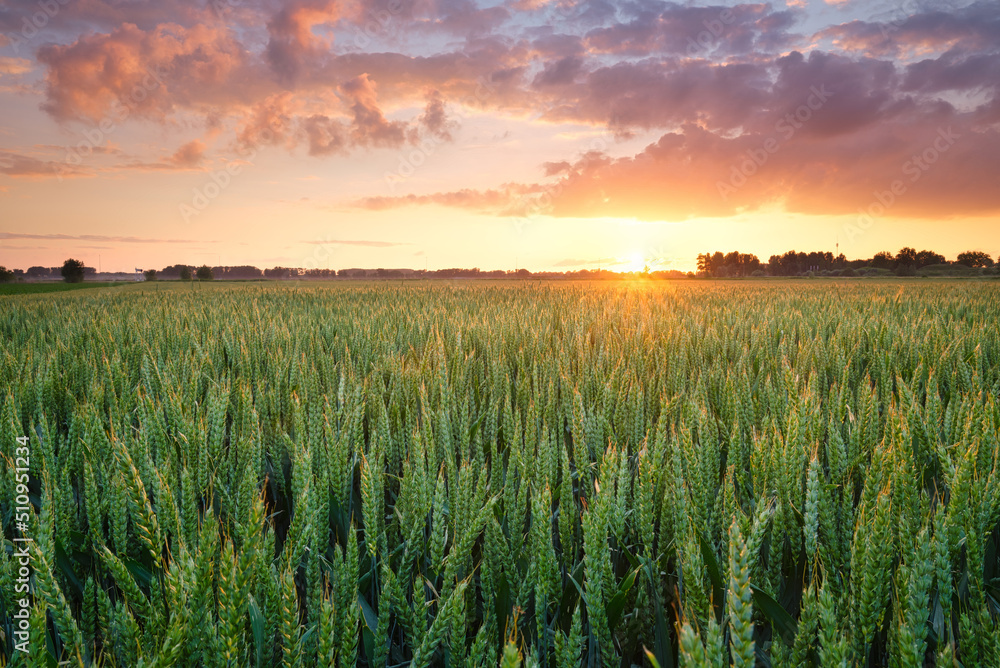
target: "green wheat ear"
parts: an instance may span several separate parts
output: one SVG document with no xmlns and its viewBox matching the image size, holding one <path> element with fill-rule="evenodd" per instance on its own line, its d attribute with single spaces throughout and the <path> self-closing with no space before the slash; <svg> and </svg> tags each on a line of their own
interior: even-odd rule
<svg viewBox="0 0 1000 668">
<path fill-rule="evenodd" d="M 984 283 L 811 285 L 731 282 L 634 285 L 516 284 L 257 284 L 143 294 L 93 290 L 86 298 L 7 296 L 0 311 L 0 517 L 8 550 L 0 550 L 0 610 L 17 610 L 20 565 L 9 548 L 18 534 L 16 440 L 27 435 L 32 452 L 27 497 L 34 548 L 27 597 L 32 663 L 92 666 L 497 666 L 665 665 L 676 656 L 681 666 L 811 665 L 876 668 L 918 665 L 933 653 L 936 665 L 996 665 L 998 653 L 991 578 L 1000 566 L 991 542 L 1000 525 L 1000 363 L 1000 286 Z M 21 665 L 5 641 L 0 639 L 0 664 Z"/>
</svg>

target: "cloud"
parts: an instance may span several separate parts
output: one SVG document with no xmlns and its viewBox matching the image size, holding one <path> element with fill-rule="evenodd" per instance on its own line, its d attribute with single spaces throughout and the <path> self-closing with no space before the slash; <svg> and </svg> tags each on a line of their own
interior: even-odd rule
<svg viewBox="0 0 1000 668">
<path fill-rule="evenodd" d="M 513 184 L 490 190 L 461 190 L 423 195 L 367 198 L 357 205 L 374 210 L 405 206 L 440 205 L 506 216 L 539 214 L 576 218 L 623 217 L 652 221 L 724 216 L 779 206 L 790 212 L 821 215 L 852 215 L 867 209 L 880 198 L 894 200 L 887 214 L 894 217 L 939 218 L 1000 212 L 1000 194 L 992 183 L 1000 169 L 1000 131 L 971 129 L 971 115 L 938 106 L 923 108 L 912 106 L 886 114 L 890 121 L 852 122 L 823 120 L 820 110 L 813 121 L 820 128 L 808 132 L 809 123 L 787 124 L 727 137 L 691 123 L 667 133 L 635 155 L 616 158 L 595 150 L 575 160 L 543 164 L 546 175 L 558 177 L 554 181 Z M 893 188 L 902 188 L 903 194 L 892 194 Z"/>
<path fill-rule="evenodd" d="M 91 173 L 78 167 L 62 162 L 41 159 L 9 151 L 0 150 L 0 174 L 15 177 L 38 178 L 70 178 L 91 176 Z"/>
<path fill-rule="evenodd" d="M 266 57 L 271 67 L 280 79 L 288 81 L 297 78 L 301 70 L 309 61 L 321 58 L 328 53 L 331 42 L 314 34 L 314 28 L 336 22 L 340 15 L 335 0 L 295 0 L 284 5 L 271 19 L 267 24 L 269 38 L 266 49 Z"/>
<path fill-rule="evenodd" d="M 903 11 L 908 8 L 902 5 L 877 21 L 855 20 L 823 29 L 815 36 L 821 39 L 829 39 L 838 47 L 848 52 L 861 53 L 881 57 L 897 57 L 907 53 L 926 54 L 929 50 L 946 51 L 954 49 L 962 53 L 995 51 L 1000 38 L 1000 15 L 995 1 L 981 0 L 964 7 L 951 7 L 952 2 L 928 4 L 925 9 L 914 12 Z"/>
<path fill-rule="evenodd" d="M 536 185 L 508 184 L 500 188 L 484 190 L 470 189 L 421 195 L 389 196 L 379 196 L 362 198 L 353 202 L 356 207 L 376 211 L 413 206 L 436 205 L 499 214 L 513 213 L 519 204 L 523 203 L 525 196 L 542 191 L 544 186 Z"/>
<path fill-rule="evenodd" d="M 199 169 L 205 163 L 205 144 L 199 140 L 194 140 L 183 145 L 173 154 L 157 162 L 150 162 L 134 161 L 117 165 L 118 169 L 150 171 L 183 171 Z"/>
<path fill-rule="evenodd" d="M 407 139 L 406 123 L 387 120 L 378 105 L 376 86 L 366 72 L 340 85 L 338 91 L 348 100 L 353 118 L 351 129 L 352 142 L 356 145 L 394 148 L 402 145 Z"/>
<path fill-rule="evenodd" d="M 606 257 L 595 259 L 564 259 L 554 263 L 553 267 L 587 267 L 615 265 L 621 264 L 621 262 L 615 258 Z"/>
<path fill-rule="evenodd" d="M 355 205 L 370 209 L 437 204 L 505 215 L 539 207 L 556 215 L 633 215 L 643 218 L 724 214 L 779 202 L 797 211 L 844 211 L 870 198 L 873 189 L 895 178 L 905 162 L 924 150 L 940 127 L 953 127 L 963 138 L 947 156 L 949 168 L 927 171 L 894 211 L 914 210 L 939 197 L 923 209 L 937 215 L 991 209 L 997 205 L 986 175 L 998 173 L 995 152 L 1000 114 L 1000 14 L 995 1 L 980 0 L 957 9 L 938 3 L 907 15 L 891 12 L 880 20 L 848 21 L 805 36 L 803 26 L 841 12 L 807 14 L 802 2 L 697 5 L 653 0 L 631 2 L 511 0 L 502 4 L 462 0 L 311 0 L 226 2 L 221 14 L 205 3 L 90 1 L 67 3 L 51 21 L 51 42 L 38 41 L 37 59 L 0 58 L 0 73 L 23 75 L 40 64 L 44 71 L 44 110 L 61 124 L 96 123 L 108 118 L 187 128 L 203 119 L 209 134 L 156 161 L 125 166 L 143 169 L 195 169 L 204 165 L 206 140 L 239 149 L 276 145 L 322 159 L 341 159 L 358 150 L 397 149 L 427 137 L 453 141 L 459 124 L 447 113 L 461 106 L 487 111 L 494 119 L 525 118 L 539 125 L 570 123 L 608 130 L 608 136 L 649 136 L 648 147 L 612 157 L 609 148 L 582 156 L 549 155 L 538 181 L 471 189 L 461 182 L 442 192 L 361 199 Z M 777 135 L 781 147 L 734 196 L 720 199 L 717 187 L 746 156 Z M 0 171 L 9 176 L 53 176 L 58 164 L 6 151 Z M 787 140 L 781 128 L 820 90 L 825 100 Z M 341 41 L 371 20 L 379 25 L 366 47 Z M 27 3 L 0 15 L 3 28 L 12 30 Z"/>
<path fill-rule="evenodd" d="M 581 57 L 573 55 L 564 57 L 549 63 L 534 79 L 533 86 L 540 88 L 554 86 L 562 86 L 572 84 L 583 69 L 584 61 Z"/>
<path fill-rule="evenodd" d="M 218 243 L 214 242 L 197 241 L 186 239 L 175 239 L 147 238 L 131 236 L 118 236 L 96 235 L 89 234 L 81 235 L 57 234 L 37 234 L 0 232 L 0 240 L 33 240 L 56 241 L 80 241 L 137 244 L 175 244 L 198 243 Z"/>
<path fill-rule="evenodd" d="M 254 147 L 258 145 L 280 144 L 288 139 L 292 128 L 295 103 L 293 93 L 285 92 L 269 96 L 254 105 L 245 115 L 241 126 L 237 133 L 237 141 L 244 148 Z"/>
<path fill-rule="evenodd" d="M 591 30 L 586 34 L 585 43 L 590 52 L 645 57 L 656 54 L 667 54 L 697 58 L 748 54 L 752 52 L 767 53 L 787 47 L 800 38 L 788 32 L 802 14 L 797 10 L 774 10 L 770 4 L 740 4 L 730 7 L 722 5 L 700 7 L 666 3 L 635 3 L 624 10 L 632 14 L 630 20 L 617 22 Z"/>
<path fill-rule="evenodd" d="M 112 114 L 120 120 L 132 116 L 163 120 L 178 107 L 209 103 L 218 96 L 219 90 L 239 80 L 237 73 L 245 64 L 246 52 L 222 29 L 202 24 L 187 28 L 174 24 L 162 24 L 147 32 L 131 23 L 126 23 L 108 34 L 87 34 L 68 45 L 47 44 L 38 50 L 38 60 L 48 68 L 45 81 L 46 100 L 41 107 L 59 121 L 78 119 L 98 122 Z"/>
<path fill-rule="evenodd" d="M 312 240 L 304 242 L 313 245 L 341 245 L 365 247 L 382 248 L 404 246 L 413 245 L 407 242 L 392 242 L 373 240 Z"/>
<path fill-rule="evenodd" d="M 459 126 L 456 122 L 448 119 L 444 101 L 439 91 L 433 90 L 428 93 L 425 111 L 418 119 L 419 123 L 433 136 L 446 141 L 453 141 L 452 132 Z"/>
<path fill-rule="evenodd" d="M 9 76 L 18 76 L 29 72 L 33 69 L 33 65 L 32 61 L 24 58 L 0 57 L 0 76 L 4 75 Z"/>
<path fill-rule="evenodd" d="M 181 168 L 190 168 L 199 166 L 204 161 L 204 153 L 205 147 L 204 143 L 199 140 L 193 140 L 180 147 L 169 159 L 169 163 Z"/>
<path fill-rule="evenodd" d="M 347 127 L 344 123 L 321 114 L 315 114 L 304 119 L 301 124 L 308 141 L 308 153 L 312 156 L 323 156 L 340 153 L 347 154 L 350 143 Z"/>
</svg>

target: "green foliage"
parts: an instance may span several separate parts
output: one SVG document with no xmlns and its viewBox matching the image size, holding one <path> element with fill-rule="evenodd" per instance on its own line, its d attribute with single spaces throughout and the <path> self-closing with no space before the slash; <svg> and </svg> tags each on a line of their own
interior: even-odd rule
<svg viewBox="0 0 1000 668">
<path fill-rule="evenodd" d="M 85 266 L 83 262 L 75 259 L 69 258 L 63 264 L 60 273 L 66 283 L 79 283 L 83 282 L 85 273 Z"/>
<path fill-rule="evenodd" d="M 1000 288 L 988 283 L 824 286 L 751 283 L 723 287 L 694 283 L 584 286 L 220 286 L 211 290 L 110 292 L 6 298 L 0 318 L 0 521 L 7 542 L 19 535 L 15 517 L 17 437 L 29 437 L 32 559 L 32 665 L 135 666 L 607 666 L 823 666 L 998 665 L 1000 560 Z M 0 554 L 0 662 L 19 661 L 10 643 L 16 569 L 9 543 Z"/>
</svg>

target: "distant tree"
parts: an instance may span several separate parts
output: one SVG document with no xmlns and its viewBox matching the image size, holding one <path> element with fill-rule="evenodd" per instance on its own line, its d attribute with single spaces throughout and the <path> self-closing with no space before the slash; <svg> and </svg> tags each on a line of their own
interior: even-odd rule
<svg viewBox="0 0 1000 668">
<path fill-rule="evenodd" d="M 85 266 L 83 262 L 70 258 L 65 261 L 61 269 L 61 274 L 65 282 L 70 283 L 78 283 L 83 282 L 85 274 Z"/>
<path fill-rule="evenodd" d="M 15 276 L 14 272 L 9 270 L 5 266 L 0 266 L 0 283 L 6 283 L 14 281 Z"/>
<path fill-rule="evenodd" d="M 257 267 L 248 265 L 228 267 L 221 268 L 221 272 L 216 270 L 215 275 L 220 278 L 244 280 L 251 279 L 261 279 L 264 273 Z"/>
<path fill-rule="evenodd" d="M 946 258 L 942 255 L 930 250 L 923 250 L 917 253 L 916 260 L 917 266 L 920 268 L 946 263 Z"/>
<path fill-rule="evenodd" d="M 981 251 L 968 251 L 958 255 L 958 263 L 974 268 L 988 268 L 993 266 L 994 262 L 990 255 Z"/>
<path fill-rule="evenodd" d="M 265 278 L 274 279 L 285 279 L 291 277 L 292 270 L 288 268 L 280 267 L 269 268 L 264 270 L 264 274 Z"/>
<path fill-rule="evenodd" d="M 712 259 L 710 254 L 706 253 L 697 255 L 697 267 L 698 271 L 707 274 L 711 273 L 712 265 Z"/>
<path fill-rule="evenodd" d="M 800 262 L 800 255 L 796 250 L 791 250 L 783 254 L 781 260 L 781 275 L 789 276 L 798 274 L 804 271 L 803 266 L 804 263 Z M 800 254 L 804 257 L 804 253 Z"/>
<path fill-rule="evenodd" d="M 191 268 L 187 266 L 182 266 L 179 271 L 179 276 L 180 280 L 188 281 L 192 279 L 192 275 Z"/>
<path fill-rule="evenodd" d="M 143 273 L 146 281 L 157 281 L 157 271 L 153 269 L 149 269 Z"/>
<path fill-rule="evenodd" d="M 904 247 L 896 254 L 896 263 L 899 265 L 907 266 L 911 267 L 917 264 L 918 253 L 914 248 L 908 247 Z"/>
<path fill-rule="evenodd" d="M 871 266 L 881 269 L 891 269 L 895 262 L 895 257 L 889 252 L 884 251 L 876 254 L 872 259 Z"/>
<path fill-rule="evenodd" d="M 27 271 L 25 275 L 27 279 L 47 278 L 51 275 L 51 271 L 49 267 L 35 266 L 31 266 Z"/>
<path fill-rule="evenodd" d="M 197 269 L 196 274 L 196 279 L 203 281 L 209 280 L 213 280 L 214 276 L 212 268 L 206 265 L 203 265 Z"/>
</svg>

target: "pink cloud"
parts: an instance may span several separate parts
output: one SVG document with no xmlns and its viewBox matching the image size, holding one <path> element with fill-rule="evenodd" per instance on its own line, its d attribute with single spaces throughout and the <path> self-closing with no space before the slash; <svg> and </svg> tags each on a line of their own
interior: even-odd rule
<svg viewBox="0 0 1000 668">
<path fill-rule="evenodd" d="M 318 59 L 329 52 L 331 42 L 314 34 L 314 28 L 336 22 L 340 15 L 337 3 L 333 0 L 296 0 L 285 5 L 271 19 L 267 25 L 269 36 L 266 51 L 267 59 L 274 71 L 283 79 L 290 80 L 295 79 L 310 59 Z"/>
<path fill-rule="evenodd" d="M 242 48 L 223 31 L 207 26 L 196 26 L 189 29 L 175 24 L 162 24 L 148 33 L 127 22 L 112 33 L 84 35 L 69 45 L 47 45 L 38 50 L 38 60 L 47 67 L 45 110 L 59 120 L 82 119 L 98 122 L 118 108 L 114 113 L 162 119 L 174 111 L 177 106 L 209 101 L 212 97 L 211 88 L 231 83 L 231 78 L 244 66 L 246 55 Z"/>
<path fill-rule="evenodd" d="M 406 123 L 387 120 L 378 105 L 376 85 L 366 72 L 340 85 L 338 91 L 348 100 L 353 119 L 351 126 L 351 135 L 353 143 L 358 146 L 397 147 L 403 144 L 407 139 Z"/>
<path fill-rule="evenodd" d="M 183 145 L 172 155 L 169 161 L 179 167 L 186 168 L 195 167 L 203 163 L 205 147 L 204 143 L 198 140 L 194 140 Z"/>
</svg>

